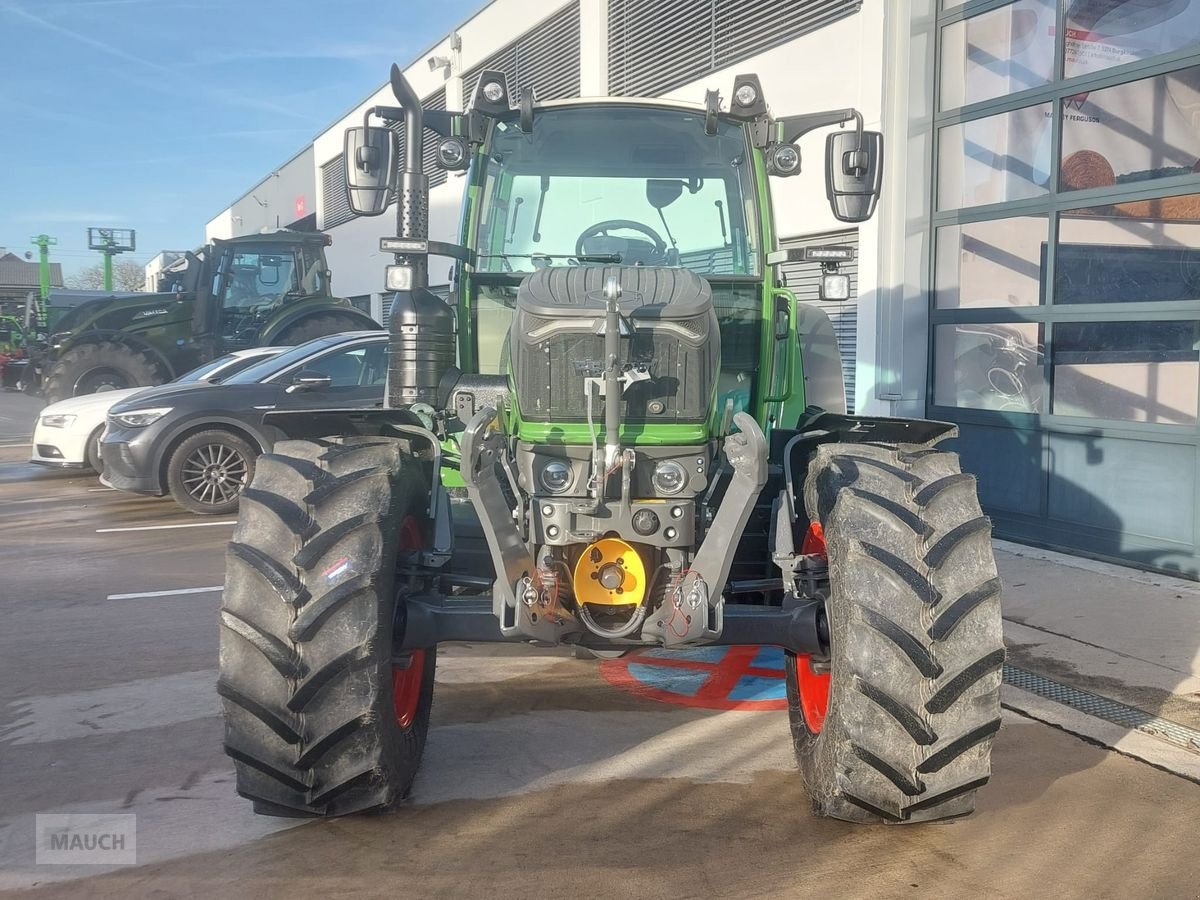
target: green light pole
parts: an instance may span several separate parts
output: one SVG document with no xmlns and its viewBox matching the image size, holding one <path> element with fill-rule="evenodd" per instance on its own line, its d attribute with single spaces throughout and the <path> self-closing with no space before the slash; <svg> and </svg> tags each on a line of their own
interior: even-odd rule
<svg viewBox="0 0 1200 900">
<path fill-rule="evenodd" d="M 50 286 L 50 271 L 49 248 L 57 244 L 57 240 L 45 234 L 41 234 L 30 239 L 39 250 L 39 288 L 38 320 L 39 326 L 43 329 L 46 325 Z"/>
</svg>

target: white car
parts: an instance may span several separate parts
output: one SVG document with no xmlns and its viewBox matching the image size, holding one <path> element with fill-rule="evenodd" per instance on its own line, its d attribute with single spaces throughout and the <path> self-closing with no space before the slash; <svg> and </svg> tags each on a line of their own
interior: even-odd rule
<svg viewBox="0 0 1200 900">
<path fill-rule="evenodd" d="M 147 388 L 113 390 L 69 398 L 45 407 L 40 413 L 33 435 L 31 462 L 52 467 L 90 469 L 99 473 L 102 469 L 99 447 L 109 409 L 117 403 Z M 176 378 L 172 383 L 217 382 L 256 363 L 291 348 L 278 346 L 240 350 L 219 357 Z"/>
</svg>

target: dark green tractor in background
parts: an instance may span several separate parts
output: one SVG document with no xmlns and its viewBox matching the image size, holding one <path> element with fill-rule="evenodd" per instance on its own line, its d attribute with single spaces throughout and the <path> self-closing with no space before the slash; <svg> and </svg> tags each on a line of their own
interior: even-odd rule
<svg viewBox="0 0 1200 900">
<path fill-rule="evenodd" d="M 324 234 L 283 230 L 215 241 L 162 272 L 157 293 L 106 297 L 79 304 L 56 321 L 43 347 L 32 355 L 46 399 L 51 403 L 72 396 L 105 390 L 159 384 L 231 350 L 267 345 L 292 345 L 328 334 L 380 327 L 365 313 L 332 295 L 324 250 L 330 239 Z"/>
<path fill-rule="evenodd" d="M 784 288 L 775 267 L 798 254 L 833 265 L 846 248 L 777 251 L 768 178 L 800 171 L 799 137 L 819 127 L 856 123 L 827 137 L 825 175 L 834 215 L 855 223 L 871 217 L 881 188 L 882 140 L 853 109 L 774 118 L 755 76 L 738 76 L 727 111 L 714 91 L 702 105 L 627 99 L 513 102 L 503 72 L 483 72 L 468 113 L 426 110 L 395 66 L 391 84 L 401 107 L 374 107 L 346 137 L 347 184 L 354 211 L 379 215 L 396 195 L 399 236 L 380 241 L 396 258 L 385 278 L 392 300 L 386 409 L 266 414 L 289 437 L 260 458 L 228 550 L 218 682 L 239 792 L 267 815 L 336 816 L 385 806 L 408 795 L 426 742 L 439 642 L 505 641 L 612 653 L 737 644 L 783 647 L 794 752 L 816 811 L 855 822 L 919 822 L 966 814 L 989 774 L 1004 654 L 996 567 L 974 480 L 938 442 L 955 434 L 947 423 L 846 415 L 836 343 L 826 316 Z M 439 165 L 468 172 L 460 244 L 427 240 L 428 189 L 421 158 L 425 127 L 438 134 Z M 450 304 L 427 290 L 429 254 L 457 260 Z M 371 115 L 404 127 L 408 136 L 402 169 L 394 129 L 369 125 Z"/>
</svg>

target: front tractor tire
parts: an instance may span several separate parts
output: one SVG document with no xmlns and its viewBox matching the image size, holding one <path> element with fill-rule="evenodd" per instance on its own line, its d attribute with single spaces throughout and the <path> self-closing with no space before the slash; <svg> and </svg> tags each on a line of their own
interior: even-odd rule
<svg viewBox="0 0 1200 900">
<path fill-rule="evenodd" d="M 48 404 L 72 397 L 109 390 L 156 385 L 163 383 L 168 376 L 149 353 L 112 341 L 100 341 L 78 345 L 66 351 L 54 361 L 45 378 L 44 395 Z"/>
<path fill-rule="evenodd" d="M 422 546 L 428 482 L 398 442 L 379 438 L 348 438 L 317 441 L 282 441 L 259 459 L 254 478 L 242 494 L 239 520 L 227 553 L 227 576 L 221 614 L 219 692 L 225 711 L 225 751 L 234 759 L 238 793 L 252 801 L 258 813 L 294 817 L 332 817 L 386 807 L 409 794 L 428 734 L 437 648 L 392 654 L 397 596 L 395 572 L 398 551 Z"/>
<path fill-rule="evenodd" d="M 830 635 L 829 661 L 790 654 L 786 671 L 790 722 L 797 759 L 817 813 L 860 823 L 910 823 L 958 817 L 973 812 L 976 790 L 989 780 L 992 739 L 1001 727 L 999 693 L 1004 658 L 999 581 L 992 551 L 990 522 L 981 512 L 974 478 L 961 472 L 957 454 L 911 445 L 829 444 L 818 447 L 805 484 L 805 508 L 822 529 L 828 556 L 831 595 L 826 604 Z"/>
</svg>

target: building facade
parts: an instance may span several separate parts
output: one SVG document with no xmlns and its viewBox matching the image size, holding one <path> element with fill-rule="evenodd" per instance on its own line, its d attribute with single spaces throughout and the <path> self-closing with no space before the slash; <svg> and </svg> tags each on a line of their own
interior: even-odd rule
<svg viewBox="0 0 1200 900">
<path fill-rule="evenodd" d="M 405 75 L 430 108 L 460 108 L 484 67 L 504 69 L 514 89 L 535 88 L 542 99 L 579 95 L 658 96 L 701 102 L 707 88 L 729 93 L 735 73 L 757 72 L 776 115 L 854 106 L 886 137 L 885 192 L 873 221 L 848 229 L 829 215 L 821 172 L 824 134 L 811 134 L 800 143 L 807 171 L 772 186 L 781 243 L 843 243 L 858 247 L 851 300 L 827 306 L 839 335 L 851 406 L 863 414 L 936 417 L 958 423 L 964 466 L 978 474 L 983 501 L 1000 536 L 1197 577 L 1200 471 L 1200 102 L 1200 0 L 494 0 L 406 66 Z M 385 84 L 317 136 L 310 146 L 208 223 L 209 238 L 305 221 L 331 235 L 330 260 L 337 291 L 383 317 L 381 237 L 395 228 L 393 218 L 356 219 L 345 204 L 342 166 L 343 131 L 371 105 L 394 103 Z M 431 236 L 455 240 L 463 179 L 431 168 Z M 263 196 L 286 175 L 311 189 L 312 203 L 286 217 L 255 214 L 283 202 Z M 802 302 L 816 302 L 813 273 L 799 266 L 786 273 Z M 450 264 L 435 260 L 430 280 L 446 282 Z"/>
</svg>

